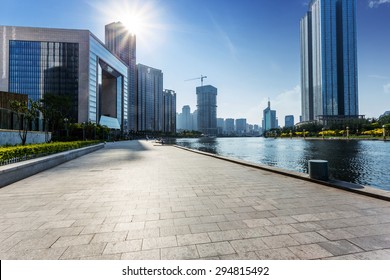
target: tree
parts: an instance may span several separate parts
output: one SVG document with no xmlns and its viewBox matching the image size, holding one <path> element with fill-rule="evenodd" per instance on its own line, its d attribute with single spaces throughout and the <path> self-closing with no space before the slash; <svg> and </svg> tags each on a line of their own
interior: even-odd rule
<svg viewBox="0 0 390 280">
<path fill-rule="evenodd" d="M 16 113 L 18 125 L 19 133 L 22 143 L 22 145 L 25 145 L 26 143 L 28 131 L 32 122 L 38 118 L 39 114 L 39 103 L 30 99 L 29 102 L 14 100 L 10 102 L 11 110 Z"/>
<path fill-rule="evenodd" d="M 42 112 L 45 123 L 45 131 L 47 135 L 48 133 L 49 126 L 52 133 L 52 138 L 55 138 L 58 130 L 63 123 L 65 118 L 68 120 L 70 119 L 70 114 L 72 103 L 70 96 L 45 93 L 44 97 L 41 101 L 40 111 Z"/>
</svg>

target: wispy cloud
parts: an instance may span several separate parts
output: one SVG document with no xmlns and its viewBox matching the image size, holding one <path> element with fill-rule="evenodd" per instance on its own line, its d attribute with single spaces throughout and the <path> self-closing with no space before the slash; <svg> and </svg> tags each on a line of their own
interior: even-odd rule
<svg viewBox="0 0 390 280">
<path fill-rule="evenodd" d="M 370 0 L 368 3 L 368 4 L 370 8 L 374 8 L 378 7 L 383 4 L 390 4 L 390 0 Z"/>
<path fill-rule="evenodd" d="M 229 51 L 231 55 L 234 59 L 237 59 L 237 51 L 235 46 L 233 43 L 233 42 L 230 37 L 225 30 L 223 30 L 221 26 L 216 20 L 211 13 L 209 13 L 211 21 L 212 21 L 214 27 L 219 39 L 224 43 L 224 45 Z"/>
<path fill-rule="evenodd" d="M 386 93 L 390 93 L 390 83 L 387 84 L 383 86 L 385 94 Z"/>
</svg>

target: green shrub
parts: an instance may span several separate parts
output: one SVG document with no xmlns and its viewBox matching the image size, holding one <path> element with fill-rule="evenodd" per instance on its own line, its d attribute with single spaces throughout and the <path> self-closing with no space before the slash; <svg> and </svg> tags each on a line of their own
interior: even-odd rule
<svg viewBox="0 0 390 280">
<path fill-rule="evenodd" d="M 47 155 L 61 152 L 74 149 L 80 148 L 92 145 L 99 143 L 99 141 L 76 141 L 74 142 L 59 142 L 40 144 L 34 144 L 22 146 L 0 147 L 0 165 L 4 165 L 9 161 L 15 159 L 16 161 L 20 161 L 24 159 L 28 159 Z"/>
</svg>

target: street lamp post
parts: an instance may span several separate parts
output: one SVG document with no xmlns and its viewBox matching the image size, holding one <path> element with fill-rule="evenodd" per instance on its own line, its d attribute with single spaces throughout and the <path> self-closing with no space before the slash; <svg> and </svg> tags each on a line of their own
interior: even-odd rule
<svg viewBox="0 0 390 280">
<path fill-rule="evenodd" d="M 303 130 L 303 135 L 304 139 L 306 139 L 305 130 L 304 128 Z"/>
<path fill-rule="evenodd" d="M 322 138 L 324 141 L 324 130 L 326 129 L 322 128 Z"/>
<path fill-rule="evenodd" d="M 68 125 L 68 120 L 69 122 L 68 118 L 64 118 L 64 121 L 66 133 L 66 138 L 68 139 L 69 138 Z"/>
<path fill-rule="evenodd" d="M 385 125 L 382 126 L 383 130 L 383 140 L 386 140 L 386 129 Z"/>
<path fill-rule="evenodd" d="M 346 129 L 347 135 L 347 139 L 349 139 L 349 127 L 347 125 Z"/>
<path fill-rule="evenodd" d="M 85 122 L 82 123 L 83 133 L 83 141 L 85 141 Z"/>
<path fill-rule="evenodd" d="M 290 130 L 290 139 L 292 139 L 292 130 Z"/>
</svg>

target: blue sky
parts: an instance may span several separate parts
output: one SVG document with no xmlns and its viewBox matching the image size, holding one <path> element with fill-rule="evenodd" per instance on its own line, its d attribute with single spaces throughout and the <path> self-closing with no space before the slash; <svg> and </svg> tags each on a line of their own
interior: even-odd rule
<svg viewBox="0 0 390 280">
<path fill-rule="evenodd" d="M 308 0 L 241 0 L 237 1 L 219 0 L 71 0 L 64 1 L 49 0 L 1 0 L 1 10 L 0 25 L 88 29 L 104 42 L 104 25 L 113 21 L 124 20 L 134 13 L 143 18 L 143 31 L 137 32 L 137 62 L 163 70 L 164 74 L 164 88 L 172 89 L 177 92 L 177 110 L 181 111 L 182 106 L 189 104 L 193 111 L 196 107 L 195 87 L 200 85 L 200 81 L 184 81 L 202 75 L 209 76 L 203 83 L 212 85 L 218 88 L 218 117 L 227 118 L 246 118 L 250 124 L 261 124 L 262 112 L 270 98 L 272 108 L 276 110 L 280 125 L 284 125 L 284 115 L 293 114 L 297 122 L 300 112 L 300 69 L 299 24 L 300 18 L 306 13 Z M 390 108 L 390 0 L 357 0 L 358 55 L 359 77 L 359 95 L 360 113 L 370 117 L 377 117 Z"/>
</svg>

